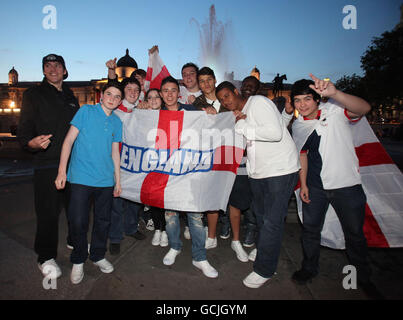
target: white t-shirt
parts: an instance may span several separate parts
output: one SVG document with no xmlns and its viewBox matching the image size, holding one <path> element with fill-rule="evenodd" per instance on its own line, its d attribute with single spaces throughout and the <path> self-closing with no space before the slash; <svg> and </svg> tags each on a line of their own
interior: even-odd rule
<svg viewBox="0 0 403 320">
<path fill-rule="evenodd" d="M 249 177 L 257 179 L 286 175 L 296 172 L 300 169 L 299 156 L 296 146 L 287 129 L 284 121 L 275 104 L 266 97 L 257 95 L 249 98 L 242 111 L 246 115 L 246 119 L 239 120 L 235 126 L 235 131 L 240 134 L 244 135 L 247 140 L 247 169 Z"/>
<path fill-rule="evenodd" d="M 321 112 L 319 119 L 305 120 L 301 115 L 293 124 L 293 136 L 299 152 L 308 138 L 315 129 L 319 137 L 320 135 L 319 151 L 322 161 L 322 169 L 320 174 L 323 186 L 325 190 L 336 189 L 361 184 L 361 179 L 359 171 L 359 162 L 355 152 L 351 130 L 351 125 L 358 121 L 349 119 L 345 108 L 332 99 L 327 102 L 319 105 Z"/>
<path fill-rule="evenodd" d="M 191 92 L 185 87 L 184 86 L 180 86 L 180 95 L 178 99 L 179 102 L 183 104 L 191 104 L 188 100 L 189 96 L 192 95 L 196 98 L 202 94 L 202 93 L 200 90 L 196 92 Z"/>
</svg>

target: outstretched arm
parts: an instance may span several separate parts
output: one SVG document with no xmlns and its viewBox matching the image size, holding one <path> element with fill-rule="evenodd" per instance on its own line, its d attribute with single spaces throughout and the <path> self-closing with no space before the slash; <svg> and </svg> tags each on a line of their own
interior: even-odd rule
<svg viewBox="0 0 403 320">
<path fill-rule="evenodd" d="M 364 115 L 370 111 L 371 107 L 364 99 L 348 94 L 336 89 L 335 85 L 331 82 L 326 80 L 321 80 L 312 74 L 309 75 L 315 83 L 314 85 L 310 85 L 311 90 L 312 89 L 322 96 L 334 99 L 345 107 L 347 111 L 349 117 L 356 118 Z"/>
<path fill-rule="evenodd" d="M 58 175 L 55 181 L 56 188 L 59 190 L 64 189 L 67 178 L 66 175 L 66 171 L 68 160 L 70 156 L 72 147 L 79 133 L 79 131 L 75 126 L 71 125 L 63 143 L 60 159 L 59 167 L 58 171 Z"/>
</svg>

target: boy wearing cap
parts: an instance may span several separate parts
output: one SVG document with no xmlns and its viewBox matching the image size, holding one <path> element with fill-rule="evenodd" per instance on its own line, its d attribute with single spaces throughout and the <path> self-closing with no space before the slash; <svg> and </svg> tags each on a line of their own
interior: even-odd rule
<svg viewBox="0 0 403 320">
<path fill-rule="evenodd" d="M 63 81 L 68 75 L 63 57 L 55 54 L 49 54 L 43 58 L 42 63 L 44 78 L 41 84 L 30 88 L 24 92 L 18 131 L 18 139 L 23 148 L 34 153 L 34 197 L 37 222 L 34 249 L 38 256 L 38 265 L 45 277 L 56 278 L 61 275 L 61 271 L 56 262 L 58 242 L 58 218 L 63 204 L 67 209 L 69 188 L 61 192 L 56 190 L 54 183 L 57 174 L 62 144 L 69 128 L 69 124 L 79 108 L 78 102 L 73 93 Z M 48 274 L 49 269 L 53 272 Z"/>
</svg>

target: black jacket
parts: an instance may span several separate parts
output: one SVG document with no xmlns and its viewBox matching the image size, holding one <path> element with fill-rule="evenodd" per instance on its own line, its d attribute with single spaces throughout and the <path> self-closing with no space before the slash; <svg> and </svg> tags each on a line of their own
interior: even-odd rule
<svg viewBox="0 0 403 320">
<path fill-rule="evenodd" d="M 58 164 L 60 157 L 61 150 L 64 139 L 70 127 L 70 122 L 79 108 L 78 102 L 72 91 L 63 82 L 62 91 L 58 91 L 55 87 L 51 85 L 44 79 L 41 84 L 30 88 L 25 91 L 23 97 L 20 119 L 18 130 L 18 139 L 23 148 L 35 152 L 34 161 L 36 165 L 43 165 Z M 46 150 L 31 150 L 27 145 L 30 140 L 38 135 L 52 134 L 51 142 Z"/>
</svg>

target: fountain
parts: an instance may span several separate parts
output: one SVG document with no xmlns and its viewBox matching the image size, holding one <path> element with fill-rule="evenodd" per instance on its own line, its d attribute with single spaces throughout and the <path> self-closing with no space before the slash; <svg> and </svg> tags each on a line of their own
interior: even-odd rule
<svg viewBox="0 0 403 320">
<path fill-rule="evenodd" d="M 229 45 L 231 40 L 229 39 L 231 26 L 230 22 L 224 23 L 217 21 L 215 7 L 213 4 L 209 10 L 209 18 L 206 24 L 200 25 L 196 19 L 192 18 L 191 21 L 197 25 L 200 39 L 200 67 L 208 66 L 214 71 L 218 83 L 224 80 L 225 74 L 228 70 L 229 62 L 230 62 L 229 57 L 231 50 Z"/>
</svg>

